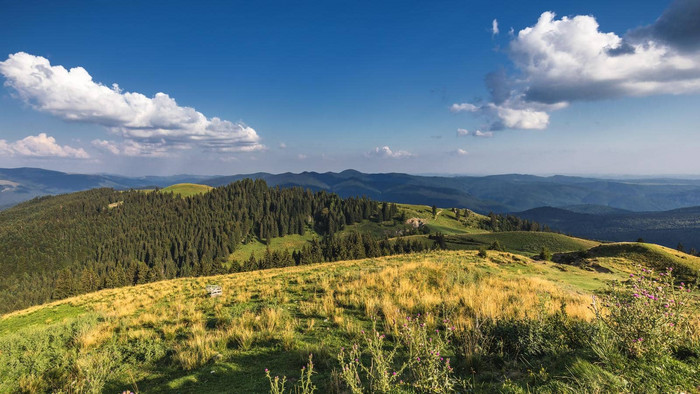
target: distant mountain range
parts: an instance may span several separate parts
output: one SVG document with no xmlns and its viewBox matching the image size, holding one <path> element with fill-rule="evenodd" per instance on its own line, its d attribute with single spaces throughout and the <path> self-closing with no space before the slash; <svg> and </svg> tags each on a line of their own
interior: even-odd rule
<svg viewBox="0 0 700 394">
<path fill-rule="evenodd" d="M 245 178 L 263 179 L 271 186 L 289 187 L 297 186 L 317 191 L 324 190 L 336 193 L 343 197 L 364 195 L 373 199 L 393 202 L 467 208 L 480 213 L 496 212 L 501 213 L 515 212 L 517 216 L 546 224 L 553 228 L 573 235 L 603 240 L 628 241 L 640 238 L 674 248 L 679 241 L 688 247 L 700 248 L 700 179 L 605 179 L 565 176 L 499 175 L 478 177 L 470 176 L 419 176 L 399 173 L 367 174 L 352 170 L 322 173 L 312 172 L 274 174 L 260 173 L 224 176 L 207 176 L 189 175 L 130 177 L 102 174 L 71 174 L 35 168 L 17 168 L 13 169 L 0 169 L 0 210 L 37 196 L 66 193 L 100 187 L 120 189 L 164 187 L 177 183 L 186 182 L 220 186 Z"/>
<path fill-rule="evenodd" d="M 0 169 L 0 209 L 7 208 L 11 206 L 38 196 L 68 193 L 95 188 L 106 187 L 117 189 L 156 187 L 165 187 L 175 183 L 190 182 L 197 182 L 211 177 L 193 176 L 174 176 L 160 177 L 156 176 L 140 177 L 127 177 L 112 175 L 90 174 L 70 174 L 62 172 L 33 168 L 15 168 L 13 169 Z"/>
<path fill-rule="evenodd" d="M 365 195 L 374 199 L 398 202 L 469 208 L 480 213 L 497 212 L 517 212 L 545 206 L 558 207 L 581 213 L 593 213 L 661 211 L 696 206 L 700 206 L 700 180 L 666 179 L 635 179 L 617 180 L 564 176 L 500 175 L 478 177 L 470 176 L 420 176 L 397 173 L 367 174 L 352 170 L 322 173 L 312 172 L 274 174 L 260 173 L 225 176 L 206 176 L 190 175 L 131 177 L 101 174 L 73 174 L 34 168 L 0 169 L 0 206 L 6 207 L 42 195 L 66 193 L 98 187 L 111 187 L 117 189 L 163 187 L 176 183 L 188 182 L 219 186 L 244 178 L 265 179 L 269 185 L 283 187 L 298 186 L 315 190 L 327 190 L 343 196 Z"/>
</svg>

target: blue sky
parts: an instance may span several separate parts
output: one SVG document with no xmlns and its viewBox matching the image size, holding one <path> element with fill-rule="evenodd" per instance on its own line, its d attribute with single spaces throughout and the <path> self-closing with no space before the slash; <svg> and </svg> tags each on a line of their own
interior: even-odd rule
<svg viewBox="0 0 700 394">
<path fill-rule="evenodd" d="M 336 171 L 352 168 L 368 172 L 389 172 L 472 174 L 521 173 L 548 174 L 697 174 L 700 167 L 700 48 L 692 43 L 700 36 L 691 17 L 698 15 L 697 0 L 678 0 L 674 2 L 604 1 L 575 2 L 457 1 L 179 2 L 96 1 L 76 2 L 0 1 L 0 30 L 0 167 L 34 166 L 76 172 L 107 172 L 131 175 L 188 173 L 209 174 L 300 171 Z"/>
</svg>

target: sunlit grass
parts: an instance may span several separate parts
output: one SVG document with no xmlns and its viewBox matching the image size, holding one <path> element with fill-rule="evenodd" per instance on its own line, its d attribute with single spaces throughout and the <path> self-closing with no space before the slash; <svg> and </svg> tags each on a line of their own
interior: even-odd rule
<svg viewBox="0 0 700 394">
<path fill-rule="evenodd" d="M 77 344 L 73 363 L 84 367 L 89 360 L 110 356 L 122 361 L 111 375 L 106 387 L 113 391 L 130 389 L 135 382 L 145 392 L 191 387 L 199 392 L 265 392 L 262 370 L 269 366 L 289 375 L 295 374 L 312 351 L 318 365 L 319 381 L 330 381 L 334 356 L 340 347 L 369 326 L 372 318 L 380 318 L 385 332 L 396 332 L 398 323 L 405 315 L 430 312 L 427 323 L 437 315 L 450 315 L 459 336 L 486 319 L 537 318 L 540 313 L 552 314 L 563 309 L 574 319 L 589 320 L 593 317 L 590 307 L 591 294 L 613 279 L 624 279 L 625 272 L 611 264 L 612 272 L 604 274 L 574 267 L 536 261 L 508 253 L 490 252 L 486 259 L 479 258 L 474 250 L 420 254 L 275 269 L 203 278 L 186 278 L 97 292 L 11 314 L 0 319 L 0 333 L 12 331 L 27 338 L 40 334 L 31 327 L 41 324 L 48 311 L 71 311 L 65 320 L 54 320 L 56 329 L 65 330 L 69 322 L 85 321 L 81 329 L 65 342 Z M 12 370 L 12 379 L 0 384 L 0 393 L 17 387 L 22 370 Z M 211 299 L 204 288 L 210 282 L 223 286 L 223 296 Z M 11 365 L 10 354 L 0 354 L 0 374 Z M 37 360 L 46 356 L 47 349 L 38 349 L 32 354 Z M 11 337 L 0 335 L 0 343 Z"/>
</svg>

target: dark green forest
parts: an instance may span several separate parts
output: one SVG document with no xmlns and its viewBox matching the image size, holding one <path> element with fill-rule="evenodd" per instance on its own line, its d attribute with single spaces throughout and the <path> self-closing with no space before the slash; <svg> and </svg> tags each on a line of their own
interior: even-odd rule
<svg viewBox="0 0 700 394">
<path fill-rule="evenodd" d="M 341 237 L 334 235 L 347 225 L 369 219 L 379 221 L 389 220 L 397 215 L 396 204 L 379 203 L 365 198 L 342 198 L 324 191 L 315 193 L 299 188 L 269 188 L 264 181 L 242 180 L 201 195 L 184 198 L 171 194 L 136 191 L 117 191 L 105 188 L 65 195 L 37 198 L 0 214 L 0 313 L 86 292 L 179 277 L 196 276 L 335 260 L 369 257 L 422 250 L 424 245 L 418 242 L 376 240 L 367 235 L 351 234 Z M 253 257 L 247 261 L 227 264 L 228 256 L 240 245 L 254 239 L 265 240 L 290 234 L 302 234 L 312 230 L 324 237 L 297 251 L 274 251 L 257 260 Z"/>
</svg>

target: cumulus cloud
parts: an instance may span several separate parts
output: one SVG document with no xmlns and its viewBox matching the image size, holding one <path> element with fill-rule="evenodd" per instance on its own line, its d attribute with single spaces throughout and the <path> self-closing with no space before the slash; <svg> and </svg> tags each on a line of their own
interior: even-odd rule
<svg viewBox="0 0 700 394">
<path fill-rule="evenodd" d="M 62 146 L 57 143 L 54 137 L 49 136 L 45 133 L 41 133 L 35 136 L 28 136 L 23 139 L 13 142 L 9 142 L 0 138 L 0 153 L 11 156 L 40 157 L 74 158 L 75 159 L 86 159 L 90 157 L 84 149 L 80 148 L 76 148 L 66 145 Z"/>
<path fill-rule="evenodd" d="M 382 147 L 375 147 L 375 149 L 371 151 L 366 155 L 369 157 L 392 158 L 405 158 L 413 156 L 410 152 L 402 150 L 392 151 L 389 146 L 384 146 Z"/>
<path fill-rule="evenodd" d="M 47 58 L 20 52 L 9 56 L 7 60 L 0 62 L 0 72 L 5 78 L 5 85 L 14 89 L 18 97 L 38 111 L 49 113 L 63 120 L 89 123 L 101 125 L 123 138 L 125 146 L 139 146 L 144 155 L 158 154 L 171 148 L 199 148 L 206 151 L 225 152 L 256 151 L 264 148 L 256 131 L 242 123 L 235 123 L 215 117 L 208 118 L 193 108 L 179 106 L 174 99 L 164 93 L 157 93 L 152 98 L 136 92 L 124 92 L 116 83 L 109 87 L 94 81 L 89 73 L 82 67 L 67 69 L 60 65 L 52 66 Z M 120 148 L 120 152 L 130 150 Z"/>
<path fill-rule="evenodd" d="M 468 152 L 466 150 L 459 148 L 454 152 L 454 153 L 459 156 L 464 156 L 468 155 Z"/>
<path fill-rule="evenodd" d="M 466 129 L 458 128 L 457 131 L 457 135 L 458 137 L 463 136 L 471 136 L 476 137 L 489 138 L 493 136 L 493 132 L 489 131 L 482 132 L 481 130 L 470 131 Z"/>
<path fill-rule="evenodd" d="M 545 129 L 549 124 L 550 113 L 565 107 L 576 101 L 590 101 L 626 97 L 635 97 L 665 94 L 700 94 L 700 26 L 697 22 L 700 11 L 700 3 L 695 0 L 677 0 L 653 25 L 633 30 L 624 36 L 602 31 L 594 17 L 588 15 L 557 18 L 553 12 L 544 12 L 535 25 L 521 30 L 512 38 L 507 53 L 517 72 L 509 76 L 503 71 L 490 74 L 486 77 L 487 88 L 491 94 L 491 100 L 484 104 L 461 103 L 452 105 L 452 112 L 467 111 L 477 113 L 489 119 L 489 130 L 498 130 L 503 128 L 524 129 Z"/>
<path fill-rule="evenodd" d="M 494 36 L 499 34 L 499 28 L 497 19 L 494 19 L 492 22 L 492 35 L 494 35 Z"/>
</svg>

